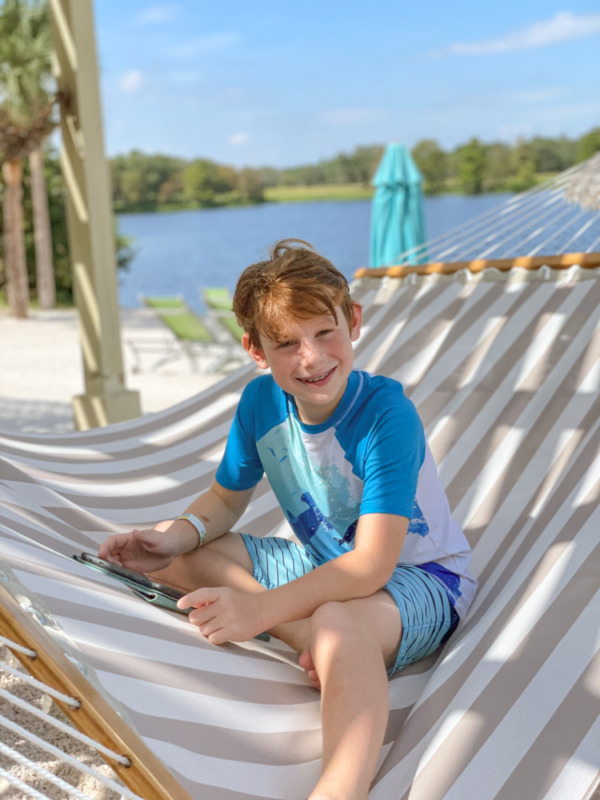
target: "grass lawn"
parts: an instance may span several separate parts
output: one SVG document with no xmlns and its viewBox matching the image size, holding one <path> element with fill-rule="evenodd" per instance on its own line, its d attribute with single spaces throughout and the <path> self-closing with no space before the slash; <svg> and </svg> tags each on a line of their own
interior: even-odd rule
<svg viewBox="0 0 600 800">
<path fill-rule="evenodd" d="M 352 183 L 350 184 L 325 184 L 305 186 L 283 186 L 269 187 L 264 190 L 264 194 L 266 202 L 306 202 L 322 200 L 344 200 L 371 199 L 374 189 L 361 183 Z"/>
</svg>

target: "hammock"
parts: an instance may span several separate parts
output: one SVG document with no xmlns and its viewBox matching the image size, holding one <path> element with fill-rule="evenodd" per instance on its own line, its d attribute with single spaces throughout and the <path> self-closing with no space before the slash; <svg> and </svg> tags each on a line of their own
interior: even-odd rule
<svg viewBox="0 0 600 800">
<path fill-rule="evenodd" d="M 496 259 L 566 253 L 572 252 L 589 253 L 600 250 L 600 152 L 594 156 L 530 190 L 513 196 L 499 208 L 494 208 L 445 233 L 399 255 L 392 263 L 444 262 L 461 260 Z"/>
<path fill-rule="evenodd" d="M 469 617 L 440 657 L 415 664 L 390 682 L 391 708 L 389 727 L 371 797 L 428 800 L 475 797 L 563 800 L 588 798 L 600 772 L 598 634 L 600 556 L 598 503 L 600 423 L 598 385 L 600 283 L 597 268 L 571 267 L 568 271 L 514 269 L 505 277 L 490 269 L 476 276 L 463 273 L 382 280 L 364 279 L 354 289 L 365 308 L 365 329 L 357 348 L 357 365 L 399 378 L 420 410 L 455 515 L 474 548 L 472 567 L 481 585 Z M 320 751 L 319 700 L 281 643 L 215 646 L 206 643 L 183 618 L 145 604 L 115 583 L 72 562 L 72 553 L 95 548 L 111 532 L 172 516 L 211 481 L 240 391 L 253 372 L 250 367 L 177 407 L 137 421 L 92 432 L 57 436 L 1 436 L 0 495 L 4 585 L 45 623 L 29 647 L 47 631 L 70 648 L 105 701 L 105 709 L 116 708 L 144 745 L 125 753 L 141 769 L 152 755 L 193 798 L 303 798 L 318 776 Z M 284 531 L 277 503 L 266 485 L 261 485 L 240 527 L 253 533 Z M 117 771 L 127 781 L 132 769 L 116 764 Z"/>
<path fill-rule="evenodd" d="M 400 278 L 363 276 L 353 286 L 353 296 L 365 306 L 363 332 L 356 348 L 356 366 L 398 378 L 419 409 L 453 512 L 473 547 L 472 570 L 481 585 L 467 619 L 440 655 L 412 665 L 390 681 L 390 720 L 369 800 L 515 800 L 589 800 L 600 784 L 600 692 L 599 621 L 600 367 L 600 256 L 592 253 L 581 267 L 467 271 L 428 274 L 425 266 Z M 106 758 L 125 785 L 145 799 L 190 797 L 199 800 L 304 799 L 318 777 L 321 751 L 319 701 L 289 649 L 277 641 L 211 646 L 181 616 L 150 606 L 116 583 L 73 562 L 72 553 L 95 549 L 108 534 L 172 517 L 211 483 L 241 391 L 254 372 L 249 365 L 198 396 L 166 411 L 102 430 L 54 436 L 0 434 L 0 631 L 17 657 L 40 679 L 63 692 L 57 702 L 73 722 L 104 745 Z M 249 532 L 290 535 L 274 496 L 263 481 L 238 528 Z M 6 768 L 0 776 L 8 781 L 16 770 Z"/>
</svg>

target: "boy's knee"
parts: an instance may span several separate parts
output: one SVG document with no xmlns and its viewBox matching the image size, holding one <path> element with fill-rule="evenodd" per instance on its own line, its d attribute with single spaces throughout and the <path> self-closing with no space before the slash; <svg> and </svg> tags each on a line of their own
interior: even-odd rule
<svg viewBox="0 0 600 800">
<path fill-rule="evenodd" d="M 325 603 L 315 610 L 311 618 L 311 633 L 313 642 L 325 636 L 332 642 L 341 642 L 355 636 L 358 632 L 348 606 L 343 602 L 330 601 Z"/>
</svg>

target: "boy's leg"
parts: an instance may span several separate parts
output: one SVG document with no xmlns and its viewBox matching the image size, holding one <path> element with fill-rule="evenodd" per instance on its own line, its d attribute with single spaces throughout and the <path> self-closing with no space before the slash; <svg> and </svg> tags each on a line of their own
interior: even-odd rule
<svg viewBox="0 0 600 800">
<path fill-rule="evenodd" d="M 321 776 L 309 800 L 365 800 L 375 771 L 389 716 L 389 694 L 387 668 L 394 664 L 402 632 L 400 614 L 394 601 L 387 592 L 381 591 L 370 597 L 339 603 L 327 603 L 315 612 L 311 620 L 311 653 L 322 687 L 323 764 Z"/>
<path fill-rule="evenodd" d="M 170 566 L 151 575 L 154 580 L 188 591 L 204 586 L 222 586 L 250 593 L 266 591 L 265 587 L 253 577 L 253 563 L 241 535 L 231 532 L 205 545 L 193 553 L 176 558 Z M 306 650 L 310 643 L 310 632 L 308 619 L 296 622 L 288 623 L 273 628 L 270 633 L 280 639 L 300 653 Z"/>
<path fill-rule="evenodd" d="M 397 605 L 387 592 L 381 591 L 370 597 L 339 603 L 325 603 L 310 619 L 279 626 L 271 632 L 301 653 L 309 648 L 322 690 L 323 766 L 321 776 L 309 800 L 364 800 L 367 796 L 386 729 L 389 712 L 389 692 L 386 668 L 394 663 L 402 632 L 402 626 Z M 253 576 L 253 563 L 240 535 L 230 533 L 206 545 L 195 553 L 179 557 L 166 569 L 153 574 L 153 578 L 189 591 L 202 585 L 223 585 L 246 592 L 267 591 Z"/>
<path fill-rule="evenodd" d="M 226 586 L 243 590 L 245 586 L 251 587 L 248 577 L 255 583 L 252 577 L 253 567 L 252 561 L 239 534 L 230 532 L 214 540 L 192 553 L 177 557 L 166 569 L 151 574 L 154 579 L 185 590 L 191 590 L 203 586 Z"/>
</svg>

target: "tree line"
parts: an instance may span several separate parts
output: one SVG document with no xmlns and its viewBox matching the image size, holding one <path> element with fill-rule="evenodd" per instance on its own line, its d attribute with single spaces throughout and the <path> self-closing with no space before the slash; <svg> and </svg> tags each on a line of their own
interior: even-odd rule
<svg viewBox="0 0 600 800">
<path fill-rule="evenodd" d="M 204 158 L 188 160 L 160 154 L 148 155 L 136 150 L 111 160 L 114 207 L 116 211 L 149 211 L 173 208 L 191 208 L 264 202 L 266 189 L 277 186 L 308 186 L 359 183 L 369 187 L 382 154 L 384 145 L 357 146 L 351 153 L 341 153 L 313 164 L 281 169 L 270 167 L 236 169 Z M 559 172 L 589 157 L 600 148 L 600 128 L 596 128 L 578 139 L 537 137 L 519 140 L 515 145 L 498 142 L 486 144 L 475 138 L 447 152 L 433 139 L 423 139 L 412 148 L 412 155 L 423 176 L 425 194 L 435 194 L 451 191 L 473 194 L 494 191 L 524 191 L 549 174 Z"/>
<path fill-rule="evenodd" d="M 523 138 L 513 145 L 499 142 L 485 144 L 476 137 L 446 153 L 434 139 L 421 140 L 412 150 L 413 157 L 424 177 L 424 191 L 430 195 L 446 191 L 459 191 L 466 194 L 500 191 L 520 192 L 530 188 L 550 174 L 558 173 L 590 157 L 600 149 L 600 128 L 595 128 L 577 139 L 571 139 L 564 136 L 553 138 L 537 136 L 527 140 Z"/>
</svg>

